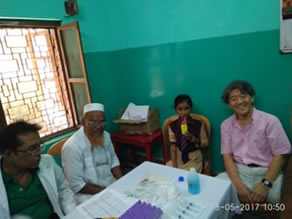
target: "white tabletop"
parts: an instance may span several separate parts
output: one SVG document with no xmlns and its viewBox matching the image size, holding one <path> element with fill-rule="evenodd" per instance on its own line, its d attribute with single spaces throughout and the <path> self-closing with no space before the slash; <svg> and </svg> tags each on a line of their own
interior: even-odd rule
<svg viewBox="0 0 292 219">
<path fill-rule="evenodd" d="M 199 173 L 201 192 L 196 195 L 192 195 L 188 193 L 186 181 L 176 183 L 177 186 L 180 193 L 180 197 L 184 197 L 184 199 L 189 201 L 193 203 L 198 203 L 206 207 L 200 215 L 200 219 L 209 219 L 220 218 L 224 219 L 230 218 L 233 214 L 232 208 L 239 212 L 240 203 L 233 185 L 228 181 L 200 174 Z M 158 164 L 146 161 L 118 180 L 107 188 L 119 192 L 126 192 L 134 189 L 138 184 L 143 176 L 150 174 L 153 175 L 166 175 L 174 182 L 178 181 L 178 177 L 183 176 L 186 180 L 188 173 L 187 171 Z M 66 217 L 67 218 L 74 219 L 85 218 L 79 213 L 78 208 Z"/>
</svg>

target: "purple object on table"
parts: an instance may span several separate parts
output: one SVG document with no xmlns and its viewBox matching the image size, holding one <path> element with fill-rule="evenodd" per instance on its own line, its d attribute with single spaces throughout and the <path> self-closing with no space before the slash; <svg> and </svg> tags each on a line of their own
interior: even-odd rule
<svg viewBox="0 0 292 219">
<path fill-rule="evenodd" d="M 122 215 L 118 218 L 121 219 L 159 219 L 162 215 L 163 211 L 159 208 L 146 203 L 139 200 L 132 206 Z"/>
</svg>

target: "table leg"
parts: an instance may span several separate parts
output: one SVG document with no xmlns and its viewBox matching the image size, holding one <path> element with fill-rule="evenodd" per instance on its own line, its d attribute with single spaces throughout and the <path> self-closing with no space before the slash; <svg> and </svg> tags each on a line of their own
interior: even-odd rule
<svg viewBox="0 0 292 219">
<path fill-rule="evenodd" d="M 146 148 L 146 157 L 147 161 L 152 161 L 152 154 L 151 149 L 151 145 L 148 145 L 144 148 Z"/>
</svg>

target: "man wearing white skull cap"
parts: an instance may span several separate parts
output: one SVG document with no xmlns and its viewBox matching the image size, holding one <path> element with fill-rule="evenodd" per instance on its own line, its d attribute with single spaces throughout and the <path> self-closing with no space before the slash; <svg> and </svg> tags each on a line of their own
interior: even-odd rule
<svg viewBox="0 0 292 219">
<path fill-rule="evenodd" d="M 119 161 L 114 151 L 113 145 L 111 141 L 110 134 L 104 130 L 106 123 L 104 109 L 104 104 L 92 103 L 84 106 L 82 122 L 82 127 L 72 136 L 67 140 L 62 150 L 62 162 L 66 179 L 68 182 L 75 195 L 76 202 L 79 204 L 89 199 L 93 195 L 101 191 L 122 176 Z"/>
</svg>

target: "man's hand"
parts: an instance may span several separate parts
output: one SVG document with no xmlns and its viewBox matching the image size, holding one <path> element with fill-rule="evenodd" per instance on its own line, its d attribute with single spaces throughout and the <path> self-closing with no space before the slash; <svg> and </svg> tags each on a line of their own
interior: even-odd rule
<svg viewBox="0 0 292 219">
<path fill-rule="evenodd" d="M 237 185 L 235 185 L 237 191 L 238 197 L 241 203 L 252 203 L 252 194 L 251 192 L 248 188 L 244 183 L 241 182 Z"/>
<path fill-rule="evenodd" d="M 261 183 L 259 183 L 254 189 L 251 196 L 253 202 L 256 203 L 262 203 L 266 200 L 269 189 L 269 188 Z"/>
<path fill-rule="evenodd" d="M 101 187 L 96 185 L 87 183 L 79 192 L 79 193 L 92 194 L 92 195 L 100 192 L 104 189 L 105 189 L 105 187 Z"/>
<path fill-rule="evenodd" d="M 115 178 L 118 179 L 122 177 L 122 173 L 120 167 L 121 166 L 115 166 L 117 167 L 113 167 L 111 170 L 112 173 Z"/>
<path fill-rule="evenodd" d="M 232 154 L 224 154 L 223 157 L 224 161 L 224 165 L 228 174 L 228 175 L 235 186 L 237 191 L 237 193 L 239 200 L 243 203 L 252 203 L 251 194 L 251 192 L 245 184 L 244 184 L 239 176 L 238 170 L 237 167 L 234 162 Z"/>
</svg>

